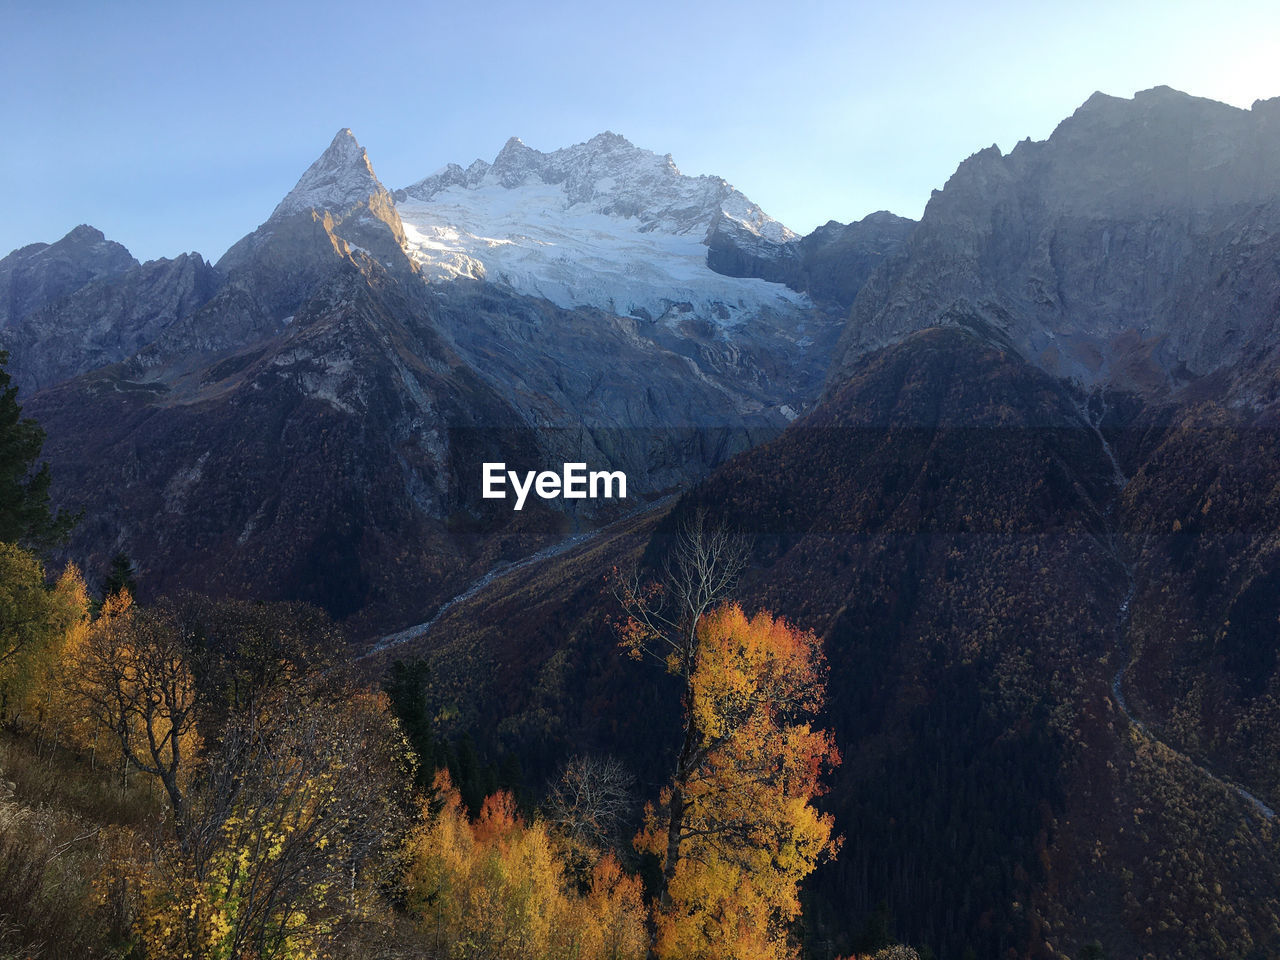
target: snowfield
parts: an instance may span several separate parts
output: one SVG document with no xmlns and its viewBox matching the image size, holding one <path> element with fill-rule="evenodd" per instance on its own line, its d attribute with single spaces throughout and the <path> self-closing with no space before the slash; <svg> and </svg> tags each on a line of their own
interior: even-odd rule
<svg viewBox="0 0 1280 960">
<path fill-rule="evenodd" d="M 706 267 L 706 234 L 719 217 L 733 220 L 768 249 L 796 238 L 720 178 L 683 176 L 669 159 L 635 147 L 617 135 L 603 134 L 586 143 L 544 155 L 512 139 L 491 166 L 478 160 L 465 170 L 454 164 L 395 195 L 411 254 L 431 280 L 467 277 L 502 283 L 523 294 L 541 297 L 567 308 L 590 305 L 614 314 L 675 322 L 693 315 L 722 327 L 732 327 L 763 311 L 780 313 L 809 307 L 808 298 L 774 282 L 723 276 Z"/>
</svg>

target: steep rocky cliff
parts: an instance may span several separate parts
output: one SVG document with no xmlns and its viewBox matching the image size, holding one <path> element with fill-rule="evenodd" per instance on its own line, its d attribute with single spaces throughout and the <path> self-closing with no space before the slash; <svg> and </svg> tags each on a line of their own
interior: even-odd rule
<svg viewBox="0 0 1280 960">
<path fill-rule="evenodd" d="M 0 329 L 20 320 L 33 311 L 73 292 L 91 281 L 118 276 L 137 266 L 137 262 L 122 245 L 106 239 L 100 231 L 83 223 L 54 244 L 33 243 L 12 252 L 0 262 Z"/>
<path fill-rule="evenodd" d="M 707 264 L 711 269 L 729 276 L 758 278 L 782 283 L 811 297 L 816 302 L 847 311 L 860 289 L 884 260 L 900 252 L 916 226 L 915 221 L 880 210 L 854 223 L 846 224 L 830 221 L 802 238 L 795 238 L 783 244 L 763 243 L 730 218 L 720 217 L 712 223 L 707 236 Z"/>
<path fill-rule="evenodd" d="M 172 260 L 163 259 L 134 266 L 121 274 L 93 280 L 29 313 L 0 333 L 0 342 L 10 351 L 15 380 L 25 394 L 59 383 L 81 373 L 127 359 L 160 338 L 174 323 L 184 320 L 209 301 L 221 285 L 222 277 L 197 254 L 184 254 Z"/>
<path fill-rule="evenodd" d="M 1095 94 L 1043 142 L 1023 141 L 1005 156 L 994 146 L 969 157 L 931 200 L 905 251 L 860 291 L 829 379 L 838 385 L 852 361 L 869 350 L 936 323 L 957 304 L 977 313 L 1003 332 L 1023 355 L 1046 371 L 1091 386 L 1111 385 L 1158 396 L 1225 367 L 1242 374 L 1273 355 L 1280 293 L 1280 166 L 1280 99 L 1256 103 L 1248 112 L 1161 87 L 1127 100 Z"/>
</svg>

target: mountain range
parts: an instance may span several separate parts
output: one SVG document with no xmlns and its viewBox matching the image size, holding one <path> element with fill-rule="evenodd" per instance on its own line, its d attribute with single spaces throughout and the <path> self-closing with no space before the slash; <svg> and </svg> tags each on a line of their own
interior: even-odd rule
<svg viewBox="0 0 1280 960">
<path fill-rule="evenodd" d="M 885 213 L 798 239 L 721 179 L 682 176 L 673 164 L 610 134 L 546 156 L 511 140 L 492 164 L 451 167 L 391 195 L 350 131 L 343 129 L 264 222 L 211 265 L 195 254 L 143 264 L 87 226 L 54 244 L 26 246 L 0 262 L 7 308 L 0 334 L 15 378 L 50 435 L 48 450 L 67 502 L 87 509 L 95 521 L 80 528 L 69 552 L 93 569 L 120 550 L 135 558 L 151 590 L 183 588 L 315 600 L 335 615 L 382 627 L 422 618 L 477 575 L 605 520 L 624 506 L 570 503 L 571 511 L 535 507 L 517 518 L 480 498 L 479 465 L 487 459 L 530 468 L 576 460 L 627 472 L 632 505 L 667 493 L 790 422 L 816 397 L 852 291 L 881 259 L 902 244 L 913 223 Z M 824 257 L 845 257 L 855 269 L 808 294 L 806 266 Z"/>
<path fill-rule="evenodd" d="M 868 948 L 884 930 L 941 958 L 1020 957 L 1268 957 L 1280 950 L 1280 880 L 1273 808 L 1280 805 L 1280 509 L 1277 365 L 1280 313 L 1280 97 L 1243 110 L 1158 87 L 1127 100 L 1095 94 L 1044 141 L 976 152 L 931 199 L 919 224 L 883 213 L 797 237 L 720 179 L 683 177 L 671 162 L 609 133 L 547 155 L 510 140 L 492 164 L 452 165 L 401 190 L 385 190 L 351 133 L 343 130 L 266 221 L 212 266 L 196 255 L 142 265 L 90 227 L 0 260 L 0 334 L 29 410 L 44 424 L 60 501 L 89 515 L 67 549 L 92 569 L 122 548 L 137 560 L 146 591 L 183 589 L 317 601 L 367 640 L 369 670 L 418 657 L 431 667 L 427 695 L 446 734 L 471 736 L 482 755 L 519 757 L 530 783 L 542 783 L 571 752 L 615 753 L 655 790 L 670 762 L 661 727 L 679 693 L 618 655 L 604 570 L 632 561 L 658 569 L 679 520 L 699 510 L 753 542 L 740 596 L 822 636 L 832 668 L 827 715 L 845 759 L 825 803 L 845 836 L 844 852 L 807 890 L 806 945 L 816 957 Z M 626 507 L 539 503 L 518 514 L 479 497 L 479 463 L 494 459 L 532 469 L 572 458 L 626 470 L 636 493 Z"/>
</svg>

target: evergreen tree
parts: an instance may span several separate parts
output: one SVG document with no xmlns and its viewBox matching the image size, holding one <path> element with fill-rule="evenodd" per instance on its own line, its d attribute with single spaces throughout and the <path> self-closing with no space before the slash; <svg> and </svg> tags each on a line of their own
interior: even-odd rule
<svg viewBox="0 0 1280 960">
<path fill-rule="evenodd" d="M 46 549 L 65 539 L 77 518 L 62 511 L 51 513 L 49 503 L 49 489 L 51 477 L 47 463 L 37 464 L 46 434 L 33 419 L 21 417 L 22 408 L 17 401 L 17 391 L 4 367 L 8 360 L 8 353 L 0 350 L 0 542 L 18 543 L 37 549 Z"/>
<path fill-rule="evenodd" d="M 127 591 L 131 597 L 136 597 L 137 590 L 136 575 L 136 569 L 127 554 L 120 552 L 115 555 L 111 561 L 108 569 L 107 576 L 103 584 L 103 598 L 112 596 L 123 591 Z"/>
<path fill-rule="evenodd" d="M 429 787 L 437 770 L 448 765 L 448 746 L 436 740 L 426 693 L 429 671 L 426 661 L 417 658 L 407 662 L 398 660 L 393 663 L 382 687 L 389 697 L 392 709 L 400 723 L 406 739 L 419 760 L 417 776 L 421 787 Z"/>
</svg>

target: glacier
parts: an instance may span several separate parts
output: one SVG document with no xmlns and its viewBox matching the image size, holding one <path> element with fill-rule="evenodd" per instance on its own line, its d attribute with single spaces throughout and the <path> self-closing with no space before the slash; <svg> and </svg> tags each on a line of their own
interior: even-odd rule
<svg viewBox="0 0 1280 960">
<path fill-rule="evenodd" d="M 726 330 L 762 314 L 787 314 L 812 307 L 808 297 L 776 282 L 722 275 L 707 267 L 707 237 L 724 220 L 766 254 L 799 239 L 721 178 L 683 175 L 670 158 L 636 147 L 617 134 L 603 133 L 586 142 L 544 155 L 512 137 L 491 165 L 478 160 L 465 169 L 455 163 L 394 194 L 409 253 L 429 280 L 471 278 L 504 284 L 519 293 L 543 298 L 565 308 L 594 307 L 615 315 L 676 324 L 698 317 Z"/>
</svg>

